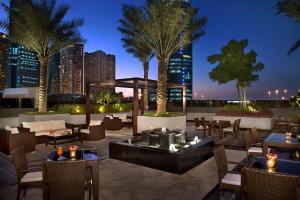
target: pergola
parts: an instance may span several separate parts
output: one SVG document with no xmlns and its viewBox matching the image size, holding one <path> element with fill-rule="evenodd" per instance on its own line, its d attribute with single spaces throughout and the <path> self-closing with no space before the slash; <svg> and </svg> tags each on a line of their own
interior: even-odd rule
<svg viewBox="0 0 300 200">
<path fill-rule="evenodd" d="M 110 86 L 113 87 L 132 88 L 133 90 L 133 135 L 137 135 L 137 118 L 139 110 L 139 102 L 138 91 L 139 89 L 152 88 L 156 88 L 157 86 L 157 81 L 148 79 L 147 83 L 143 78 L 134 77 L 132 78 L 117 79 L 113 81 L 97 82 L 88 82 L 86 85 L 86 123 L 89 124 L 90 122 L 91 109 L 90 105 L 91 97 L 90 91 L 91 86 L 104 87 Z M 186 114 L 186 86 L 173 83 L 168 83 L 168 88 L 178 88 L 182 89 L 182 112 Z M 142 113 L 143 111 L 144 107 L 142 105 Z"/>
</svg>

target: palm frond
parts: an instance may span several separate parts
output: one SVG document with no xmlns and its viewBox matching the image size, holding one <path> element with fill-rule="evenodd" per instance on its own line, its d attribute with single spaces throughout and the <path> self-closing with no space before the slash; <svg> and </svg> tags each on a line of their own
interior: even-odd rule
<svg viewBox="0 0 300 200">
<path fill-rule="evenodd" d="M 283 13 L 284 13 L 288 16 L 295 20 L 295 21 L 300 22 L 300 0 L 282 0 L 277 3 L 277 6 L 278 14 Z"/>
<path fill-rule="evenodd" d="M 300 40 L 296 41 L 294 45 L 289 49 L 288 54 L 289 56 L 291 54 L 299 48 L 300 48 Z"/>
</svg>

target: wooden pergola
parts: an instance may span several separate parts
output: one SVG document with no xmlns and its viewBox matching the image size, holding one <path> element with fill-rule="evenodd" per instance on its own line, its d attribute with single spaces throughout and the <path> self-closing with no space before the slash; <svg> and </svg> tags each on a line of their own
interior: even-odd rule
<svg viewBox="0 0 300 200">
<path fill-rule="evenodd" d="M 88 82 L 86 85 L 86 124 L 90 124 L 91 114 L 91 93 L 90 95 L 91 90 L 91 86 L 104 87 L 110 86 L 113 87 L 132 88 L 133 90 L 133 135 L 137 135 L 137 118 L 139 110 L 139 102 L 138 91 L 139 89 L 152 88 L 156 88 L 157 86 L 157 81 L 148 79 L 147 83 L 143 78 L 133 77 L 135 78 L 131 78 L 117 79 L 113 81 L 97 82 Z M 182 112 L 186 114 L 186 86 L 173 83 L 168 83 L 168 88 L 178 88 L 182 89 Z M 142 106 L 142 114 L 144 108 Z M 142 98 L 144 98 L 143 95 Z"/>
</svg>

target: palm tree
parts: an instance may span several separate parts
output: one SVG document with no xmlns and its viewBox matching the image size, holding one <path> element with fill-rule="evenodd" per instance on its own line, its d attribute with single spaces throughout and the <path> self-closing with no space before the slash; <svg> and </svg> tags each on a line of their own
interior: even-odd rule
<svg viewBox="0 0 300 200">
<path fill-rule="evenodd" d="M 133 34 L 128 34 L 128 32 L 124 32 L 124 28 L 123 27 L 129 28 L 130 27 L 138 27 L 138 23 L 139 23 L 136 17 L 136 8 L 128 5 L 124 5 L 123 8 L 123 13 L 124 19 L 119 20 L 119 21 L 121 25 L 122 26 L 117 29 L 123 34 L 124 37 L 120 40 L 122 40 L 123 46 L 127 51 L 127 52 L 131 54 L 136 58 L 140 60 L 143 64 L 144 75 L 144 79 L 146 84 L 146 87 L 143 92 L 144 107 L 147 111 L 148 107 L 148 99 L 149 91 L 147 85 L 148 80 L 149 64 L 150 60 L 154 57 L 154 52 L 150 49 L 144 44 L 140 41 L 135 41 L 133 38 Z"/>
<path fill-rule="evenodd" d="M 297 22 L 300 22 L 300 0 L 282 0 L 284 1 L 279 1 L 277 4 L 278 13 L 284 13 L 288 16 L 290 17 Z M 288 54 L 289 55 L 294 52 L 294 51 L 300 47 L 300 40 L 297 40 L 293 46 L 289 49 Z"/>
<path fill-rule="evenodd" d="M 83 40 L 78 30 L 79 27 L 83 25 L 83 20 L 81 19 L 63 20 L 70 8 L 68 5 L 56 5 L 56 0 L 38 0 L 34 1 L 30 0 L 25 0 L 20 3 L 16 2 L 13 6 L 15 9 L 11 10 L 10 14 L 9 33 L 9 38 L 13 41 L 25 46 L 36 52 L 40 63 L 40 72 L 39 95 L 39 112 L 47 112 L 47 71 L 49 58 L 61 49 L 73 44 L 83 42 Z"/>
<path fill-rule="evenodd" d="M 146 6 L 142 8 L 135 8 L 134 11 L 137 23 L 133 26 L 125 26 L 123 32 L 134 41 L 138 41 L 144 44 L 155 53 L 158 60 L 158 76 L 157 99 L 157 115 L 166 112 L 166 103 L 167 97 L 166 93 L 167 87 L 167 68 L 170 56 L 181 48 L 183 48 L 189 44 L 194 40 L 204 35 L 203 28 L 207 21 L 205 17 L 197 17 L 198 10 L 189 6 L 183 6 L 183 0 L 177 0 L 169 1 L 161 0 L 148 0 Z"/>
</svg>

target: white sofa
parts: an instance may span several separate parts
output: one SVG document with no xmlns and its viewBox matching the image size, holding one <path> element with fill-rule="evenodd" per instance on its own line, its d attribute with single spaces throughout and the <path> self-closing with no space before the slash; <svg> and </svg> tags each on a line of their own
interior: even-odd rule
<svg viewBox="0 0 300 200">
<path fill-rule="evenodd" d="M 34 132 L 36 137 L 42 136 L 46 136 L 50 135 L 51 132 L 54 131 L 51 135 L 52 136 L 57 137 L 66 135 L 72 132 L 72 130 L 66 127 L 66 125 L 65 120 L 50 120 L 48 121 L 44 121 L 26 122 L 22 122 L 22 127 L 30 129 L 30 132 Z"/>
</svg>

